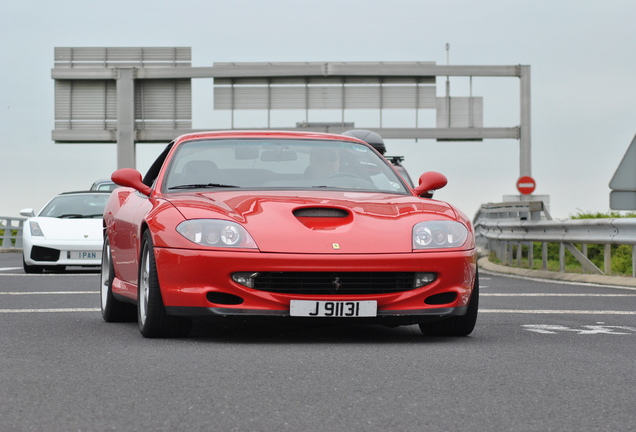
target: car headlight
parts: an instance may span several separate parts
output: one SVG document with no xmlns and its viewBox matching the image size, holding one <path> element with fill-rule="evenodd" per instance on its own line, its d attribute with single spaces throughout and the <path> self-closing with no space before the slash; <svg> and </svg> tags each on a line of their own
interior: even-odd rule
<svg viewBox="0 0 636 432">
<path fill-rule="evenodd" d="M 451 221 L 427 221 L 416 224 L 413 228 L 412 237 L 412 245 L 413 249 L 428 249 L 451 248 L 460 247 L 466 242 L 468 235 L 468 230 L 462 223 Z"/>
<path fill-rule="evenodd" d="M 32 236 L 44 236 L 43 232 L 38 223 L 34 221 L 30 221 L 29 223 L 29 227 L 31 235 Z"/>
<path fill-rule="evenodd" d="M 198 219 L 196 220 L 188 220 L 179 224 L 176 229 L 182 236 L 194 243 L 205 246 L 214 247 L 241 248 L 257 248 L 255 241 L 243 227 L 236 223 L 229 221 L 209 219 Z"/>
</svg>

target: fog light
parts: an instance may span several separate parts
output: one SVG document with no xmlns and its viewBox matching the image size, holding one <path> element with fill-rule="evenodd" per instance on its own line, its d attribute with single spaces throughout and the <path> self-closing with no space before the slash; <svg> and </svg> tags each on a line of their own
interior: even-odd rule
<svg viewBox="0 0 636 432">
<path fill-rule="evenodd" d="M 417 288 L 425 286 L 435 281 L 437 276 L 435 273 L 415 273 L 415 276 L 414 287 Z"/>
<path fill-rule="evenodd" d="M 233 281 L 239 284 L 249 288 L 254 288 L 254 282 L 259 273 L 257 272 L 238 272 L 231 275 Z"/>
</svg>

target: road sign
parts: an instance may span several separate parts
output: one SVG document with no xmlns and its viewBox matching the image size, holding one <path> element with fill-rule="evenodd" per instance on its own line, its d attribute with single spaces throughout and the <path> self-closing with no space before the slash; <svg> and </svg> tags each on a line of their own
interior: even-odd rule
<svg viewBox="0 0 636 432">
<path fill-rule="evenodd" d="M 612 190 L 610 194 L 610 208 L 613 210 L 636 210 L 636 137 L 635 135 L 629 147 L 610 182 L 609 186 Z"/>
<path fill-rule="evenodd" d="M 518 179 L 516 186 L 520 193 L 525 195 L 532 194 L 536 187 L 535 181 L 532 177 L 528 176 L 523 176 Z"/>
</svg>

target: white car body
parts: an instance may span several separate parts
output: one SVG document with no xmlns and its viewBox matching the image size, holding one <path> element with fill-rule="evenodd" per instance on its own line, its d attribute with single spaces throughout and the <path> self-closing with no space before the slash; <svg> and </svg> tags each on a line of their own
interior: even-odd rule
<svg viewBox="0 0 636 432">
<path fill-rule="evenodd" d="M 61 194 L 49 202 L 38 216 L 31 217 L 25 222 L 23 230 L 23 260 L 25 273 L 40 273 L 43 269 L 52 270 L 56 269 L 63 270 L 68 266 L 100 266 L 103 242 L 103 207 L 100 202 L 89 212 L 78 210 L 79 215 L 70 217 L 54 217 L 42 216 L 45 209 Z M 104 195 L 104 204 L 109 194 L 101 192 L 92 192 L 82 195 L 86 197 Z M 25 209 L 21 213 L 26 215 L 33 212 L 29 209 Z M 79 217 L 82 213 L 93 217 Z M 81 196 L 81 194 L 75 193 L 66 195 Z"/>
</svg>

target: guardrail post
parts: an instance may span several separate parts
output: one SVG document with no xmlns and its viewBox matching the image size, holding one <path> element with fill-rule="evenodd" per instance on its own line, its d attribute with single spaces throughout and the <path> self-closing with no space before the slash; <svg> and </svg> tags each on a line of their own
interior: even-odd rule
<svg viewBox="0 0 636 432">
<path fill-rule="evenodd" d="M 604 247 L 604 271 L 607 275 L 611 274 L 611 244 L 605 244 Z"/>
<path fill-rule="evenodd" d="M 559 243 L 559 262 L 560 272 L 565 272 L 565 247 L 564 243 Z"/>
<path fill-rule="evenodd" d="M 547 242 L 542 242 L 542 269 L 544 270 L 548 270 L 548 247 Z"/>
<path fill-rule="evenodd" d="M 514 263 L 514 244 L 510 242 L 506 242 L 507 247 L 506 250 L 506 257 L 505 261 L 507 265 L 513 265 Z"/>
<path fill-rule="evenodd" d="M 2 248 L 10 248 L 11 246 L 11 226 L 7 224 L 4 228 L 2 240 Z"/>
<path fill-rule="evenodd" d="M 22 249 L 23 245 L 22 234 L 23 233 L 24 225 L 25 220 L 19 220 L 18 224 L 17 235 L 15 242 L 15 248 L 20 249 Z"/>
<path fill-rule="evenodd" d="M 533 242 L 529 242 L 528 245 L 528 266 L 530 269 L 534 268 L 534 244 Z"/>
<path fill-rule="evenodd" d="M 509 264 L 508 259 L 508 242 L 501 242 L 501 256 L 500 260 L 507 265 Z"/>
<path fill-rule="evenodd" d="M 632 277 L 636 278 L 636 245 L 633 245 L 632 248 Z"/>
<path fill-rule="evenodd" d="M 520 242 L 519 241 L 516 245 L 517 248 L 516 255 L 517 266 L 521 266 L 522 256 L 522 243 Z"/>
</svg>

